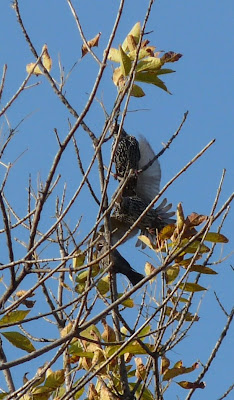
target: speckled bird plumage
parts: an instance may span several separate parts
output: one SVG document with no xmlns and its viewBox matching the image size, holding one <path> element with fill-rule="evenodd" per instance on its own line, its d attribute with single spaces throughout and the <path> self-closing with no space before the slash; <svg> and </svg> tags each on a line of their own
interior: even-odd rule
<svg viewBox="0 0 234 400">
<path fill-rule="evenodd" d="M 137 196 L 123 197 L 122 198 L 119 204 L 117 204 L 112 215 L 112 216 L 118 220 L 129 224 L 129 226 L 133 225 L 147 207 L 147 203 Z M 165 225 L 169 223 L 171 217 L 175 212 L 169 213 L 168 212 L 172 205 L 170 204 L 166 205 L 167 201 L 165 198 L 164 201 L 155 209 L 150 209 L 137 225 L 139 229 L 143 230 L 148 229 L 156 229 L 161 230 Z"/>
<path fill-rule="evenodd" d="M 153 242 L 156 238 L 156 232 L 161 230 L 164 226 L 176 222 L 171 218 L 174 214 L 174 212 L 168 212 L 171 208 L 173 204 L 167 204 L 167 199 L 164 199 L 162 203 L 158 207 L 154 209 L 150 209 L 142 219 L 138 222 L 137 227 L 133 230 L 133 234 L 136 234 L 136 228 L 141 230 L 141 234 L 148 236 Z M 113 220 L 117 220 L 119 224 L 123 223 L 124 225 L 125 232 L 130 228 L 141 215 L 146 208 L 148 204 L 137 196 L 126 196 L 121 198 L 121 201 L 117 203 L 111 217 L 113 222 Z M 115 233 L 113 233 L 114 240 L 115 242 Z M 136 245 L 141 245 L 138 241 Z"/>
<path fill-rule="evenodd" d="M 131 195 L 135 194 L 135 190 L 137 183 L 137 172 L 139 167 L 140 153 L 139 144 L 136 138 L 126 133 L 126 131 L 122 128 L 121 132 L 115 152 L 113 159 L 115 165 L 116 173 L 116 178 L 120 179 L 124 178 L 128 173 L 131 169 L 133 172 L 133 176 L 129 180 L 124 190 L 124 195 Z M 114 129 L 113 127 L 114 141 L 112 146 L 112 150 L 113 150 L 116 142 L 118 133 L 119 125 L 115 125 Z"/>
</svg>

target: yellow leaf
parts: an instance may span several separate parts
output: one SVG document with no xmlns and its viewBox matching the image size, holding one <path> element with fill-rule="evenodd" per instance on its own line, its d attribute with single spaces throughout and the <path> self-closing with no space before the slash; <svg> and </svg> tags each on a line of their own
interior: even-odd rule
<svg viewBox="0 0 234 400">
<path fill-rule="evenodd" d="M 129 51 L 128 45 L 128 41 L 127 37 L 130 35 L 133 36 L 135 43 L 138 44 L 141 32 L 141 27 L 140 22 L 137 22 L 133 27 L 130 32 L 129 32 L 122 45 L 122 47 L 124 51 Z"/>
<path fill-rule="evenodd" d="M 16 296 L 20 298 L 20 297 L 24 296 L 27 292 L 26 290 L 21 290 L 16 292 Z M 29 293 L 28 295 L 27 293 L 27 298 L 32 297 L 36 294 L 33 293 Z"/>
<path fill-rule="evenodd" d="M 185 221 L 182 205 L 180 202 L 177 207 L 177 228 L 180 233 L 184 225 Z"/>
<path fill-rule="evenodd" d="M 151 274 L 152 272 L 156 271 L 156 269 L 151 263 L 147 262 L 146 261 L 145 268 L 145 273 L 147 276 Z M 155 282 L 156 276 L 152 278 L 151 278 L 150 282 L 152 283 L 154 280 Z"/>
<path fill-rule="evenodd" d="M 49 73 L 52 67 L 52 60 L 49 54 L 47 45 L 45 44 L 42 49 L 43 52 L 42 57 L 42 61 L 43 65 L 47 70 Z"/>
<path fill-rule="evenodd" d="M 109 60 L 115 62 L 120 62 L 120 58 L 121 59 L 119 50 L 115 48 L 110 48 L 109 52 L 108 57 Z"/>
<path fill-rule="evenodd" d="M 83 253 L 79 250 L 75 252 L 73 259 L 73 268 L 76 269 L 82 266 L 83 266 L 85 260 L 85 256 L 86 257 L 84 253 Z"/>
<path fill-rule="evenodd" d="M 150 248 L 154 250 L 155 250 L 155 246 L 153 245 L 148 237 L 144 235 L 140 235 L 139 237 L 138 235 L 138 239 L 139 239 L 144 243 Z"/>
<path fill-rule="evenodd" d="M 113 82 L 117 87 L 121 87 L 124 86 L 124 77 L 121 71 L 121 68 L 119 67 L 115 69 L 113 73 L 112 80 L 113 78 Z"/>
<path fill-rule="evenodd" d="M 134 306 L 134 301 L 130 298 L 127 299 L 121 302 L 122 305 L 128 308 L 133 308 Z"/>
<path fill-rule="evenodd" d="M 71 330 L 74 324 L 74 323 L 75 322 L 71 321 L 60 331 L 60 336 L 63 337 L 65 337 Z"/>
<path fill-rule="evenodd" d="M 32 73 L 37 76 L 43 74 L 43 73 L 38 65 L 35 68 L 36 63 L 30 63 L 26 65 L 26 71 L 28 74 Z"/>
</svg>

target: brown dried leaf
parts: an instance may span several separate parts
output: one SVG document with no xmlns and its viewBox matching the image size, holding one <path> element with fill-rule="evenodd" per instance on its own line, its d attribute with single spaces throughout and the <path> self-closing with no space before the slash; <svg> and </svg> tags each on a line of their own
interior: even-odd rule
<svg viewBox="0 0 234 400">
<path fill-rule="evenodd" d="M 146 373 L 146 369 L 142 361 L 141 357 L 136 357 L 135 359 L 136 367 L 136 371 L 135 376 L 138 378 L 136 379 L 144 380 Z"/>
<path fill-rule="evenodd" d="M 194 212 L 192 213 L 187 217 L 186 222 L 187 226 L 197 226 L 201 224 L 202 223 L 207 220 L 208 217 L 204 215 L 200 215 Z"/>
<path fill-rule="evenodd" d="M 108 325 L 105 319 L 103 317 L 101 321 L 104 327 L 104 330 L 101 336 L 102 336 L 102 339 L 107 342 L 115 342 L 116 340 L 116 336 L 113 328 Z"/>
<path fill-rule="evenodd" d="M 99 46 L 98 45 L 101 34 L 101 32 L 99 32 L 94 38 L 88 41 L 87 42 L 87 43 L 89 47 L 90 48 Z M 83 58 L 88 52 L 89 51 L 86 45 L 84 44 L 83 44 L 81 49 L 82 55 Z"/>
<path fill-rule="evenodd" d="M 206 386 L 205 382 L 201 382 L 199 383 L 195 382 L 181 381 L 179 382 L 175 382 L 183 388 L 186 389 L 196 389 L 201 388 L 199 389 L 204 389 Z"/>
<path fill-rule="evenodd" d="M 33 301 L 25 299 L 26 300 L 22 301 L 22 304 L 26 306 L 28 308 L 33 308 L 33 307 L 36 302 L 37 301 Z"/>
<path fill-rule="evenodd" d="M 161 57 L 161 61 L 164 63 L 171 62 L 175 62 L 179 60 L 182 56 L 182 54 L 173 52 L 174 51 L 170 51 L 166 53 Z"/>
<path fill-rule="evenodd" d="M 170 365 L 170 361 L 167 357 L 163 356 L 161 358 L 161 362 L 160 373 L 163 374 L 167 371 Z"/>
<path fill-rule="evenodd" d="M 127 44 L 129 51 L 132 51 L 136 49 L 137 45 L 135 39 L 133 35 L 129 34 L 127 37 Z"/>
<path fill-rule="evenodd" d="M 96 389 L 94 384 L 92 383 L 90 383 L 89 386 L 88 396 L 88 400 L 98 400 L 99 398 L 98 393 Z"/>
</svg>

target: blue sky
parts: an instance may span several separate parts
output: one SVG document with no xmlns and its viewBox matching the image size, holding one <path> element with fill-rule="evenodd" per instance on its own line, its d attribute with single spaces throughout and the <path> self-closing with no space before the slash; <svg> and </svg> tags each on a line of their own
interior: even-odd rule
<svg viewBox="0 0 234 400">
<path fill-rule="evenodd" d="M 219 205 L 227 199 L 233 190 L 234 174 L 233 150 L 234 146 L 233 122 L 233 79 L 232 66 L 234 61 L 233 48 L 233 4 L 230 0 L 223 1 L 215 0 L 177 1 L 161 0 L 154 3 L 146 31 L 153 31 L 149 37 L 159 50 L 171 50 L 184 54 L 179 62 L 171 66 L 177 73 L 166 76 L 164 80 L 173 95 L 171 96 L 157 88 L 144 86 L 146 96 L 141 99 L 132 99 L 129 108 L 130 112 L 137 109 L 142 111 L 128 113 L 125 122 L 125 130 L 137 136 L 143 133 L 157 153 L 177 128 L 185 111 L 189 109 L 189 116 L 178 138 L 160 160 L 162 169 L 162 186 L 214 137 L 217 141 L 201 158 L 172 185 L 166 193 L 167 198 L 175 205 L 182 202 L 186 215 L 193 211 L 203 214 L 209 214 L 214 200 L 223 169 L 227 170 Z M 29 89 L 22 94 L 7 113 L 11 126 L 15 126 L 24 118 L 29 115 L 21 125 L 2 161 L 6 163 L 12 162 L 27 149 L 26 153 L 18 160 L 10 175 L 6 190 L 20 216 L 25 212 L 26 189 L 30 172 L 35 186 L 38 170 L 43 181 L 45 180 L 55 153 L 56 140 L 53 131 L 56 126 L 61 137 L 65 137 L 68 130 L 68 117 L 73 124 L 74 119 L 56 97 L 43 77 L 32 77 L 30 83 L 42 82 L 39 86 Z M 53 60 L 52 77 L 59 80 L 58 54 L 67 73 L 77 60 L 77 65 L 66 85 L 66 96 L 78 113 L 82 111 L 96 77 L 97 65 L 89 55 L 80 60 L 81 39 L 66 1 L 47 0 L 19 1 L 23 19 L 34 45 L 39 53 L 46 42 Z M 217 267 L 218 275 L 203 277 L 200 284 L 210 288 L 204 298 L 199 314 L 201 318 L 198 324 L 194 326 L 187 339 L 170 355 L 173 362 L 183 358 L 185 364 L 190 365 L 199 358 L 204 364 L 225 323 L 225 318 L 214 299 L 213 291 L 216 291 L 227 310 L 231 308 L 233 287 L 230 264 L 234 264 L 233 255 Z M 26 76 L 25 66 L 34 60 L 20 30 L 10 1 L 1 1 L 0 6 L 0 69 L 6 62 L 8 66 L 6 83 L 1 105 L 5 105 L 18 88 Z M 74 2 L 87 39 L 102 31 L 99 47 L 93 50 L 101 58 L 111 30 L 119 2 L 107 0 Z M 230 334 L 225 340 L 210 372 L 205 378 L 207 388 L 196 393 L 195 399 L 216 399 L 230 386 L 232 365 L 230 352 L 233 347 Z M 148 2 L 141 0 L 129 1 L 125 3 L 124 12 L 114 43 L 115 48 L 119 45 L 136 22 L 143 20 Z M 61 170 L 63 174 L 58 190 L 62 190 L 64 182 L 67 182 L 67 196 L 72 195 L 79 183 L 78 170 L 73 149 L 72 145 L 62 160 Z M 111 80 L 111 64 L 110 62 L 97 95 L 102 100 L 109 113 L 116 96 L 116 89 Z M 103 112 L 95 101 L 85 121 L 98 136 L 101 132 L 104 122 Z M 225 256 L 233 251 L 233 220 L 234 214 L 232 209 L 222 231 L 229 239 L 229 243 L 223 247 L 219 245 L 216 258 Z M 142 270 L 146 257 L 138 253 L 132 242 L 123 246 L 122 253 L 138 271 Z M 81 151 L 85 152 L 84 166 L 88 166 L 93 153 L 91 142 L 80 128 L 78 140 Z M 84 217 L 80 229 L 81 237 L 93 223 L 97 212 L 94 203 L 90 203 L 88 220 Z M 87 212 L 87 191 L 82 191 L 76 213 L 77 218 Z M 41 222 L 43 229 L 52 222 L 53 210 L 48 210 L 48 216 Z M 186 398 L 186 392 L 174 385 L 171 394 L 178 393 L 180 399 Z M 97 194 L 100 188 L 95 173 L 90 174 Z M 24 252 L 21 245 L 16 245 L 16 257 L 22 256 Z M 8 126 L 2 117 L 1 126 L 4 135 Z M 104 155 L 107 164 L 110 148 L 108 143 Z M 0 164 L 0 178 L 6 172 Z M 3 262 L 7 262 L 7 253 L 3 252 Z M 114 181 L 110 188 L 116 187 Z"/>
</svg>

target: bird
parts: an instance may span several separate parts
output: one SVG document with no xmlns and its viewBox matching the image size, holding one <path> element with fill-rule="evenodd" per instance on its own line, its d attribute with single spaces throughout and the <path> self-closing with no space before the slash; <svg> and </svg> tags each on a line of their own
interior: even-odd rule
<svg viewBox="0 0 234 400">
<path fill-rule="evenodd" d="M 123 190 L 123 195 L 134 195 L 137 182 L 137 172 L 139 167 L 140 155 L 139 142 L 134 136 L 130 135 L 122 128 L 118 141 L 118 143 L 113 156 L 113 161 L 115 165 L 115 169 L 116 171 L 115 175 L 116 179 L 121 180 L 125 178 L 132 169 L 132 173 L 133 172 Z M 116 122 L 112 127 L 111 132 L 113 133 L 114 139 L 112 146 L 112 153 L 118 136 L 119 126 Z"/>
<path fill-rule="evenodd" d="M 116 201 L 114 210 L 111 216 L 111 226 L 113 243 L 115 243 L 126 233 L 148 205 L 158 194 L 160 190 L 161 170 L 159 162 L 152 148 L 146 138 L 141 135 L 138 140 L 133 136 L 130 135 L 122 128 L 116 151 L 113 159 L 115 164 L 116 171 L 116 175 L 123 178 L 132 168 L 135 174 L 131 177 L 126 186 L 119 196 L 120 201 Z M 162 203 L 155 209 L 151 209 L 136 227 L 129 234 L 125 241 L 138 234 L 139 230 L 153 241 L 155 241 L 156 235 L 156 230 L 160 231 L 165 225 L 176 222 L 171 218 L 174 214 L 174 212 L 167 213 L 173 205 L 167 203 L 167 199 L 164 199 Z M 113 148 L 118 133 L 119 125 L 115 124 L 112 130 L 114 137 Z M 138 240 L 136 246 L 140 245 L 144 248 L 144 244 Z"/>
<path fill-rule="evenodd" d="M 101 261 L 106 267 L 109 260 L 113 263 L 112 268 L 112 270 L 116 273 L 120 273 L 126 276 L 129 280 L 133 286 L 134 286 L 144 278 L 144 275 L 141 274 L 134 270 L 126 259 L 121 255 L 117 249 L 114 249 L 110 252 L 109 256 L 103 257 L 105 258 Z M 100 256 L 105 253 L 108 249 L 108 247 L 106 242 L 103 238 L 98 241 L 97 247 L 98 251 L 98 256 Z"/>
<path fill-rule="evenodd" d="M 133 234 L 136 234 L 136 229 L 141 231 L 141 234 L 145 235 L 151 239 L 151 241 L 155 241 L 157 233 L 158 232 L 167 225 L 176 222 L 171 217 L 176 213 L 172 212 L 174 211 L 168 212 L 171 208 L 173 204 L 167 204 L 167 199 L 164 199 L 159 206 L 155 209 L 151 208 L 138 223 L 136 227 L 133 230 Z M 112 220 L 116 220 L 121 227 L 123 223 L 125 232 L 132 226 L 141 215 L 144 211 L 148 205 L 148 203 L 138 196 L 136 195 L 134 196 L 123 196 L 116 202 L 115 207 L 113 211 L 111 216 Z M 115 242 L 116 240 L 114 230 L 112 236 Z M 137 241 L 137 246 L 139 246 L 142 242 Z M 143 249 L 145 247 L 143 243 L 142 244 Z"/>
</svg>

